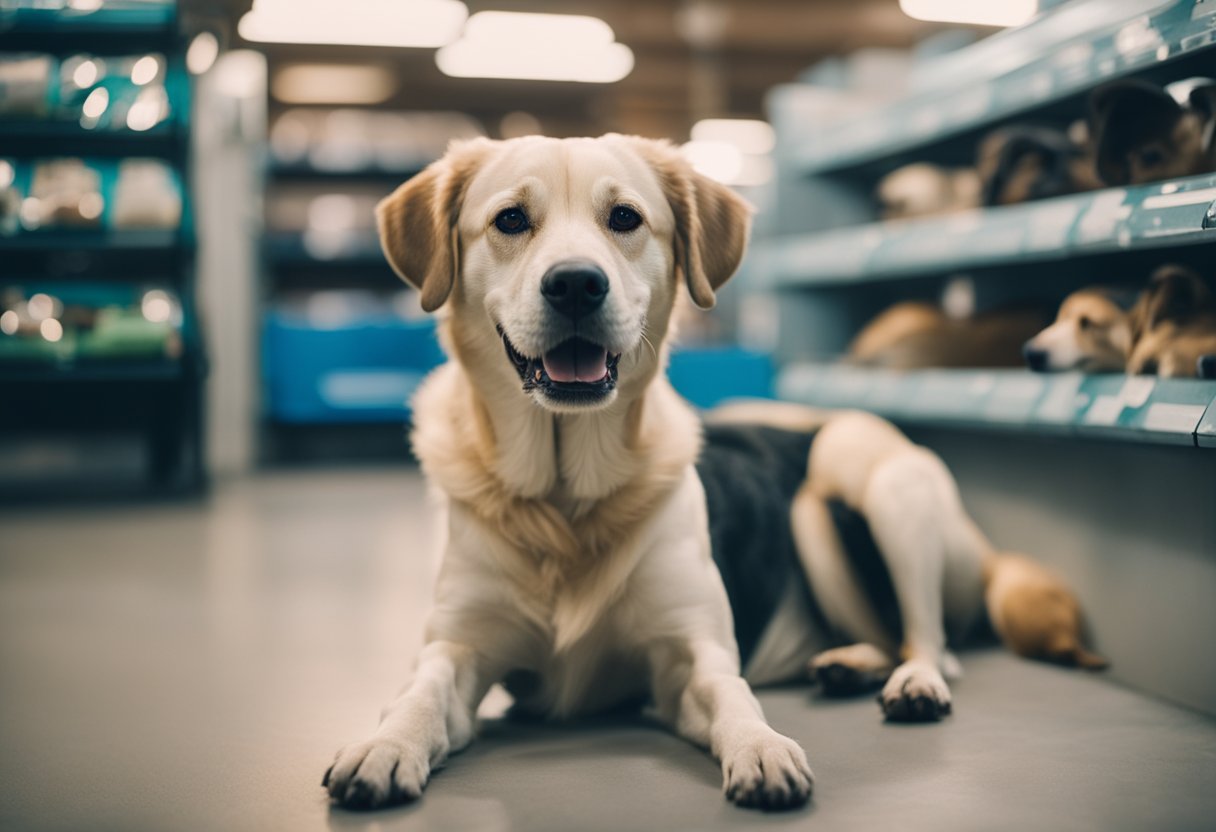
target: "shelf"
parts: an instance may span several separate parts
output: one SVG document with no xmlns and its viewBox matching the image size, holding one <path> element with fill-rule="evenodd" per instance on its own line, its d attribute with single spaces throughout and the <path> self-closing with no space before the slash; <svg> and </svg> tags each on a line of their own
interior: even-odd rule
<svg viewBox="0 0 1216 832">
<path fill-rule="evenodd" d="M 161 123 L 146 131 L 135 131 L 128 129 L 109 130 L 105 129 L 90 130 L 72 122 L 0 119 L 0 155 L 9 157 L 34 158 L 57 156 L 150 157 L 172 160 L 184 157 L 187 136 L 172 119 Z"/>
<path fill-rule="evenodd" d="M 373 269 L 382 270 L 388 275 L 392 274 L 373 231 L 366 239 L 347 247 L 330 257 L 318 256 L 305 245 L 302 234 L 291 232 L 277 232 L 266 235 L 265 251 L 271 265 L 284 268 L 298 268 L 312 270 Z"/>
<path fill-rule="evenodd" d="M 792 153 L 792 167 L 810 176 L 875 165 L 890 168 L 908 159 L 898 157 L 1018 118 L 1025 119 L 1053 109 L 1067 109 L 1075 119 L 1084 115 L 1082 96 L 1097 85 L 1122 77 L 1143 76 L 1159 82 L 1212 73 L 1210 65 L 1216 43 L 1216 13 L 1191 0 L 1164 2 L 1093 0 L 1061 6 L 1018 30 L 1011 30 L 942 58 L 927 70 L 948 79 L 934 88 L 807 136 Z M 1010 66 L 1011 70 L 987 80 L 982 76 L 990 67 Z M 1109 20 L 1111 13 L 1120 15 L 1121 23 L 1094 29 L 1094 21 Z"/>
<path fill-rule="evenodd" d="M 22 383 L 57 384 L 86 382 L 93 383 L 154 382 L 181 381 L 186 375 L 185 365 L 181 361 L 164 359 L 148 361 L 85 362 L 75 364 L 63 365 L 49 363 L 44 365 L 28 364 L 10 366 L 0 365 L 0 384 L 18 384 Z"/>
<path fill-rule="evenodd" d="M 18 234 L 10 237 L 0 236 L 0 254 L 34 252 L 101 252 L 114 251 L 151 253 L 178 250 L 188 251 L 191 246 L 178 229 L 127 229 L 117 230 L 95 229 L 48 229 Z"/>
<path fill-rule="evenodd" d="M 162 4 L 142 3 L 119 9 L 102 9 L 89 13 L 76 13 L 54 9 L 21 9 L 0 11 L 0 51 L 40 51 L 63 55 L 78 52 L 106 53 L 163 50 L 177 45 L 181 38 L 177 28 L 175 4 L 169 3 Z"/>
<path fill-rule="evenodd" d="M 1216 173 L 1181 180 L 1127 188 L 1108 189 L 1005 207 L 984 209 L 937 217 L 873 224 L 770 239 L 755 245 L 748 270 L 757 284 L 768 288 L 870 281 L 948 273 L 955 270 L 1054 261 L 1072 257 L 1216 242 Z"/>
<path fill-rule="evenodd" d="M 1147 376 L 1061 374 L 1041 375 L 1019 370 L 929 370 L 902 372 L 833 365 L 793 364 L 780 373 L 777 392 L 781 398 L 821 407 L 866 409 L 900 423 L 942 427 L 963 427 L 1111 439 L 1130 442 L 1208 447 L 1216 445 L 1216 380 L 1163 379 Z"/>
<path fill-rule="evenodd" d="M 345 170 L 319 168 L 309 164 L 272 164 L 268 169 L 269 178 L 277 182 L 289 182 L 312 183 L 316 182 L 339 183 L 383 184 L 393 188 L 417 174 L 425 167 L 425 162 L 417 165 L 398 169 L 388 169 L 377 167 L 367 167 Z"/>
</svg>

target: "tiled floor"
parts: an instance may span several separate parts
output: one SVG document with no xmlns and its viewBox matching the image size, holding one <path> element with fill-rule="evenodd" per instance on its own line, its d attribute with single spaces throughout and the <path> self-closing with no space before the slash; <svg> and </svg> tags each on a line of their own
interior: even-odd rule
<svg viewBox="0 0 1216 832">
<path fill-rule="evenodd" d="M 1133 694 L 1098 678 L 1016 661 L 996 652 L 963 657 L 969 674 L 955 686 L 956 714 L 940 726 L 884 726 L 872 701 L 821 702 L 804 689 L 765 692 L 761 698 L 774 724 L 806 746 L 819 779 L 815 804 L 791 815 L 757 815 L 734 809 L 719 797 L 717 768 L 700 752 L 638 720 L 610 720 L 561 729 L 489 722 L 483 738 L 436 777 L 421 804 L 374 814 L 353 814 L 328 807 L 319 778 L 338 745 L 366 734 L 403 679 L 417 641 L 428 593 L 432 535 L 424 487 L 412 471 L 280 472 L 221 486 L 203 503 L 0 510 L 0 829 L 97 830 L 566 830 L 799 828 L 825 830 L 1211 829 L 1216 809 L 1216 722 Z"/>
</svg>

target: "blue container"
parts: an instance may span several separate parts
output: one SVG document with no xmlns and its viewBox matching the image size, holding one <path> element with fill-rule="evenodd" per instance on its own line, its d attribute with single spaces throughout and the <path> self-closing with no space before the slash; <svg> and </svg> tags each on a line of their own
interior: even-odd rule
<svg viewBox="0 0 1216 832">
<path fill-rule="evenodd" d="M 446 359 L 436 339 L 433 320 L 409 321 L 390 316 L 360 318 L 338 326 L 321 328 L 299 315 L 272 310 L 266 317 L 263 335 L 262 356 L 268 415 L 275 421 L 290 423 L 406 422 L 409 415 L 408 401 L 426 374 Z"/>
<path fill-rule="evenodd" d="M 668 376 L 676 390 L 694 405 L 701 408 L 710 408 L 728 399 L 741 397 L 773 398 L 775 373 L 772 359 L 769 354 L 747 350 L 732 346 L 690 348 L 672 351 Z"/>
</svg>

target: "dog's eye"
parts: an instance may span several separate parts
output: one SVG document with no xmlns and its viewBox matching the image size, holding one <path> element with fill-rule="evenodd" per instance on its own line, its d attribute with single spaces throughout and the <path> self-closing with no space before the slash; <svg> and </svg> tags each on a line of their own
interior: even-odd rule
<svg viewBox="0 0 1216 832">
<path fill-rule="evenodd" d="M 1081 330 L 1086 330 L 1090 328 L 1093 324 L 1092 320 L 1086 316 L 1081 316 L 1078 320 L 1078 325 Z"/>
<path fill-rule="evenodd" d="M 521 208 L 511 207 L 498 213 L 494 221 L 495 227 L 504 234 L 512 235 L 522 233 L 531 227 L 527 216 Z"/>
<path fill-rule="evenodd" d="M 1154 148 L 1151 148 L 1140 151 L 1139 156 L 1139 160 L 1142 166 L 1151 168 L 1161 165 L 1165 160 L 1164 154 L 1160 149 Z"/>
<path fill-rule="evenodd" d="M 609 219 L 609 226 L 613 231 L 620 232 L 628 232 L 634 230 L 642 224 L 642 218 L 638 212 L 633 209 L 626 206 L 617 206 L 612 209 Z"/>
</svg>

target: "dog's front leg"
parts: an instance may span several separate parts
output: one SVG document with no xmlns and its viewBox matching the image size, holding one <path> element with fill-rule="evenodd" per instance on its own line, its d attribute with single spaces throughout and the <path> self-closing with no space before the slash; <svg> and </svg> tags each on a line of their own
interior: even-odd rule
<svg viewBox="0 0 1216 832">
<path fill-rule="evenodd" d="M 768 725 L 759 704 L 745 680 L 740 676 L 737 659 L 730 650 L 713 640 L 664 639 L 649 652 L 654 696 L 659 715 L 687 740 L 709 749 L 722 766 L 725 797 L 740 805 L 764 808 L 791 808 L 805 803 L 812 790 L 813 776 L 803 749 L 795 742 L 779 734 Z"/>
<path fill-rule="evenodd" d="M 443 763 L 449 753 L 465 746 L 473 738 L 476 708 L 490 685 L 473 648 L 445 640 L 428 643 L 420 655 L 414 679 L 400 696 L 384 710 L 379 727 L 370 739 L 342 748 L 322 781 L 333 799 L 351 808 L 368 808 L 419 798 L 432 771 Z"/>
</svg>

